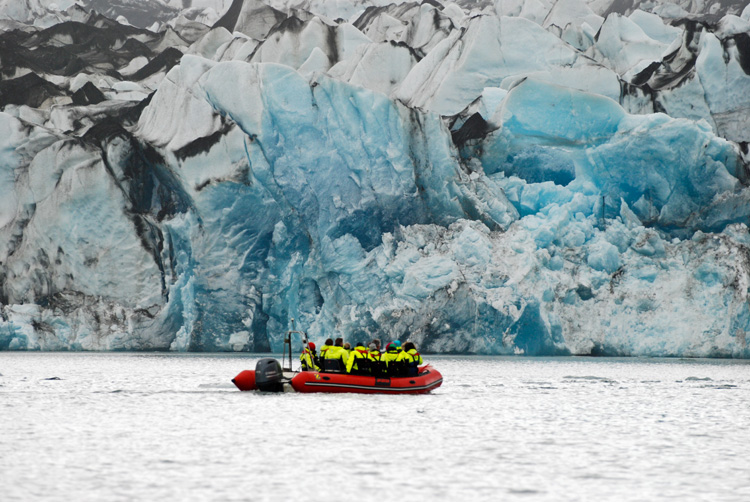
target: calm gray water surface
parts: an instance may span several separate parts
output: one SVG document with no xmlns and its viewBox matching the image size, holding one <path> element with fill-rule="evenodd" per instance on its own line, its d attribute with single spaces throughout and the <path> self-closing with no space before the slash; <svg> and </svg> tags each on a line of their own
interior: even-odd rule
<svg viewBox="0 0 750 502">
<path fill-rule="evenodd" d="M 395 500 L 644 501 L 664 500 L 749 501 L 750 497 L 750 363 L 746 361 L 560 358 L 429 357 L 445 378 L 443 386 L 429 395 L 400 396 L 269 394 L 237 392 L 229 380 L 241 370 L 254 368 L 257 356 L 108 353 L 0 353 L 0 501 L 54 500 L 101 501 L 140 500 Z"/>
</svg>

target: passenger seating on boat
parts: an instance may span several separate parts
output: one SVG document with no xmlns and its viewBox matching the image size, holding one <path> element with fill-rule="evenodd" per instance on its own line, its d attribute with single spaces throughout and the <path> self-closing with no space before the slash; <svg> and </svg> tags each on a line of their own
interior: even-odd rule
<svg viewBox="0 0 750 502">
<path fill-rule="evenodd" d="M 346 369 L 342 360 L 340 359 L 323 359 L 323 368 L 324 372 L 345 373 Z"/>
<path fill-rule="evenodd" d="M 371 376 L 380 378 L 384 378 L 388 376 L 387 367 L 386 362 L 378 360 L 376 361 L 371 361 Z"/>
<path fill-rule="evenodd" d="M 392 361 L 388 363 L 388 372 L 389 376 L 394 377 L 402 377 L 407 376 L 407 363 L 404 361 Z"/>
<path fill-rule="evenodd" d="M 388 363 L 381 361 L 375 361 L 363 358 L 357 360 L 357 370 L 353 369 L 351 373 L 355 375 L 364 375 L 373 376 L 379 378 L 398 377 L 417 376 L 419 368 L 415 365 L 411 365 L 404 361 L 392 361 Z M 322 371 L 332 373 L 346 373 L 346 368 L 341 359 L 324 359 L 322 362 Z"/>
<path fill-rule="evenodd" d="M 371 375 L 372 369 L 372 361 L 366 358 L 361 358 L 356 360 L 357 369 L 352 369 L 352 374 L 361 375 Z"/>
</svg>

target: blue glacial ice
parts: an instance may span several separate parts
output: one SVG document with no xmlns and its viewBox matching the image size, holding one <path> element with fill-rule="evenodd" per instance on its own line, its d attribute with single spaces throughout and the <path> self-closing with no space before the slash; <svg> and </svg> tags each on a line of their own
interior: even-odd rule
<svg viewBox="0 0 750 502">
<path fill-rule="evenodd" d="M 563 30 L 545 25 L 538 12 L 504 13 L 471 14 L 457 6 L 383 7 L 356 22 L 333 25 L 323 16 L 286 23 L 262 43 L 219 26 L 194 43 L 174 68 L 140 86 L 154 89 L 136 124 L 102 121 L 75 133 L 50 127 L 52 120 L 78 128 L 80 111 L 59 106 L 48 116 L 20 106 L 0 112 L 0 280 L 0 349 L 278 351 L 291 317 L 316 341 L 339 334 L 353 342 L 371 338 L 413 340 L 426 352 L 544 355 L 570 354 L 711 357 L 749 357 L 750 201 L 741 113 L 750 83 L 737 58 L 726 60 L 719 37 L 734 37 L 738 20 L 688 46 L 685 28 L 666 25 L 656 16 L 639 11 L 629 17 L 601 17 L 586 8 Z M 675 63 L 684 51 L 695 68 L 678 84 L 649 65 L 667 59 Z M 531 39 L 544 46 L 531 56 L 522 51 Z M 685 105 L 699 92 L 706 99 L 691 109 Z"/>
</svg>

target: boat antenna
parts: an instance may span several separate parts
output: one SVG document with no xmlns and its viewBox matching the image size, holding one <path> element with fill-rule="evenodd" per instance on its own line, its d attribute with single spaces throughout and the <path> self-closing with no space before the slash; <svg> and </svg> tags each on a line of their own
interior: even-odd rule
<svg viewBox="0 0 750 502">
<path fill-rule="evenodd" d="M 292 343 L 291 338 L 294 331 L 294 318 L 291 318 L 292 329 L 287 332 L 284 339 L 282 359 L 282 369 L 292 371 Z M 287 347 L 289 351 L 288 360 L 288 367 L 284 366 L 286 357 Z"/>
<path fill-rule="evenodd" d="M 306 332 L 296 330 L 295 319 L 291 318 L 292 329 L 287 332 L 284 339 L 284 351 L 282 357 L 282 365 L 284 370 L 293 371 L 292 366 L 293 357 L 292 356 L 292 338 L 294 334 L 300 335 L 303 345 L 303 351 L 308 345 L 308 336 Z M 288 362 L 288 366 L 284 366 L 287 361 L 285 362 L 287 347 L 289 351 Z"/>
</svg>

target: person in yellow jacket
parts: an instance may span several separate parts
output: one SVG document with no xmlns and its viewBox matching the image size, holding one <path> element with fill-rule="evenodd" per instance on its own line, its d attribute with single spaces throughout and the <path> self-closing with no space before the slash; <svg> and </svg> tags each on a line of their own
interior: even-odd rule
<svg viewBox="0 0 750 502">
<path fill-rule="evenodd" d="M 387 344 L 385 352 L 381 354 L 381 361 L 385 363 L 386 368 L 385 369 L 388 376 L 401 376 L 402 372 L 400 368 L 405 365 L 397 364 L 395 363 L 399 360 L 399 356 L 401 352 L 401 342 L 397 340 Z"/>
<path fill-rule="evenodd" d="M 406 342 L 403 347 L 403 351 L 399 353 L 397 361 L 404 361 L 407 365 L 408 371 L 408 375 L 412 376 L 418 374 L 418 367 L 424 363 L 422 357 L 416 349 L 415 343 L 410 342 Z"/>
<path fill-rule="evenodd" d="M 320 369 L 316 362 L 316 355 L 315 351 L 316 347 L 313 342 L 309 342 L 307 347 L 304 348 L 300 357 L 302 371 L 319 371 Z"/>
<path fill-rule="evenodd" d="M 400 341 L 394 341 L 386 345 L 386 351 L 381 354 L 381 360 L 387 363 L 398 360 L 399 355 L 401 351 Z"/>
<path fill-rule="evenodd" d="M 327 351 L 332 347 L 334 342 L 331 338 L 327 338 L 329 339 L 326 339 L 320 351 L 320 355 L 319 357 L 321 361 L 325 358 Z"/>
<path fill-rule="evenodd" d="M 337 338 L 334 343 L 332 347 L 328 348 L 325 354 L 325 361 L 334 361 L 339 360 L 340 362 L 337 369 L 334 371 L 341 371 L 345 370 L 348 359 L 348 352 L 343 346 L 343 338 Z M 326 369 L 330 369 L 330 363 L 325 365 Z"/>
<path fill-rule="evenodd" d="M 376 343 L 373 342 L 369 344 L 368 357 L 371 361 L 380 361 L 381 357 L 381 353 Z"/>
<path fill-rule="evenodd" d="M 370 361 L 371 373 L 374 376 L 378 377 L 385 376 L 386 370 L 385 363 L 381 363 L 381 358 L 382 354 L 378 345 L 374 341 L 369 344 L 368 357 Z"/>
<path fill-rule="evenodd" d="M 368 359 L 368 351 L 365 347 L 363 343 L 357 343 L 354 349 L 350 351 L 349 358 L 347 362 L 346 369 L 347 373 L 352 373 L 353 369 L 355 374 L 361 372 L 364 368 L 359 367 L 358 361 Z"/>
</svg>

